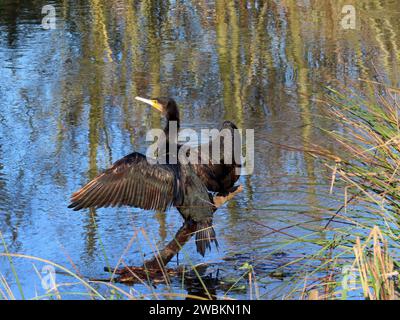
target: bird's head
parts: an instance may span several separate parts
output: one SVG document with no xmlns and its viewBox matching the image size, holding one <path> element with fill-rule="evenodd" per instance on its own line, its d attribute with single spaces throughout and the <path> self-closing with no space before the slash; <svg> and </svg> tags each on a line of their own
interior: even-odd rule
<svg viewBox="0 0 400 320">
<path fill-rule="evenodd" d="M 230 121 L 224 121 L 222 125 L 222 129 L 229 129 L 231 130 L 238 129 L 236 125 L 232 122 Z"/>
<path fill-rule="evenodd" d="M 135 97 L 136 100 L 143 102 L 151 106 L 160 112 L 169 120 L 179 120 L 179 110 L 177 105 L 174 99 L 170 98 L 156 98 L 148 99 L 140 97 Z"/>
</svg>

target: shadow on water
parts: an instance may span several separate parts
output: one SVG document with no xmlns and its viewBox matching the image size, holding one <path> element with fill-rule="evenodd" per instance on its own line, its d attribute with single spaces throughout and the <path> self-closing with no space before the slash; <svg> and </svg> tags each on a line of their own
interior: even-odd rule
<svg viewBox="0 0 400 320">
<path fill-rule="evenodd" d="M 240 179 L 245 191 L 215 214 L 215 227 L 221 246 L 203 259 L 195 253 L 193 241 L 185 246 L 185 261 L 194 264 L 206 262 L 219 268 L 219 279 L 240 280 L 242 290 L 229 290 L 230 297 L 250 298 L 244 265 L 254 269 L 260 298 L 282 297 L 286 291 L 280 285 L 297 273 L 298 264 L 290 265 L 288 261 L 299 260 L 313 249 L 303 245 L 282 246 L 306 233 L 305 229 L 323 225 L 327 218 L 321 208 L 335 208 L 342 200 L 329 195 L 329 179 L 325 170 L 312 158 L 298 152 L 288 151 L 268 142 L 299 146 L 312 142 L 333 151 L 337 148 L 319 128 L 336 129 L 335 123 L 323 115 L 316 102 L 325 95 L 325 87 L 338 80 L 345 85 L 364 86 L 357 79 L 373 79 L 372 61 L 393 86 L 398 86 L 398 68 L 400 41 L 399 15 L 396 0 L 369 0 L 357 2 L 358 23 L 357 30 L 344 30 L 340 28 L 341 1 L 155 1 L 79 1 L 73 5 L 68 1 L 51 1 L 57 10 L 56 30 L 43 30 L 41 9 L 48 1 L 4 1 L 0 3 L 0 206 L 0 227 L 10 252 L 29 254 L 76 267 L 84 276 L 100 278 L 105 261 L 114 266 L 138 230 L 147 230 L 148 240 L 141 235 L 124 255 L 125 263 L 135 265 L 152 252 L 148 238 L 154 246 L 164 246 L 182 223 L 175 209 L 160 213 L 124 208 L 74 212 L 66 208 L 70 194 L 113 162 L 133 150 L 144 153 L 146 147 L 145 136 L 148 129 L 161 127 L 160 115 L 135 102 L 134 96 L 173 96 L 180 105 L 183 126 L 196 129 L 217 127 L 228 118 L 241 127 L 255 129 L 255 172 Z M 16 265 L 27 296 L 33 296 L 41 283 L 31 265 L 17 260 Z M 183 291 L 201 295 L 203 291 L 193 279 L 184 282 Z M 0 271 L 15 288 L 9 263 L 0 258 Z M 222 297 L 228 289 L 218 284 L 213 292 Z M 178 280 L 172 284 L 177 291 L 183 288 Z M 316 238 L 327 237 L 322 233 L 315 233 Z"/>
</svg>

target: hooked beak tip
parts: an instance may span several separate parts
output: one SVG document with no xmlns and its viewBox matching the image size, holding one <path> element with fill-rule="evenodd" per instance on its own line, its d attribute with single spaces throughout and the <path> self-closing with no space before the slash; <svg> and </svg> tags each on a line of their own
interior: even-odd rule
<svg viewBox="0 0 400 320">
<path fill-rule="evenodd" d="M 158 110 L 158 111 L 163 112 L 163 106 L 155 100 L 146 99 L 138 96 L 136 96 L 135 99 L 139 101 L 143 102 L 153 107 Z"/>
</svg>

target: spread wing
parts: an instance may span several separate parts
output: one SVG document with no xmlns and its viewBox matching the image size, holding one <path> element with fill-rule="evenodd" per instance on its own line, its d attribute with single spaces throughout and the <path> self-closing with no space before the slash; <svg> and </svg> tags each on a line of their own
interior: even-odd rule
<svg viewBox="0 0 400 320">
<path fill-rule="evenodd" d="M 113 164 L 113 166 L 98 176 L 72 195 L 69 207 L 78 210 L 85 208 L 93 207 L 97 208 L 102 207 L 127 205 L 137 207 L 148 210 L 164 210 L 171 205 L 178 196 L 179 173 L 177 165 L 172 165 L 152 164 L 148 163 L 144 155 L 135 152 L 124 157 Z"/>
</svg>

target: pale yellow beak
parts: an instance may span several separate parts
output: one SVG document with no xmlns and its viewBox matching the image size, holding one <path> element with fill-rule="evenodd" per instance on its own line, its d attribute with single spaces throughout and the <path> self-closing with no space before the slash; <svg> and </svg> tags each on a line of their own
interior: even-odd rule
<svg viewBox="0 0 400 320">
<path fill-rule="evenodd" d="M 158 110 L 158 111 L 163 112 L 164 110 L 163 106 L 159 103 L 158 102 L 157 100 L 153 100 L 147 99 L 140 97 L 135 97 L 136 100 L 143 102 L 153 107 Z"/>
</svg>

